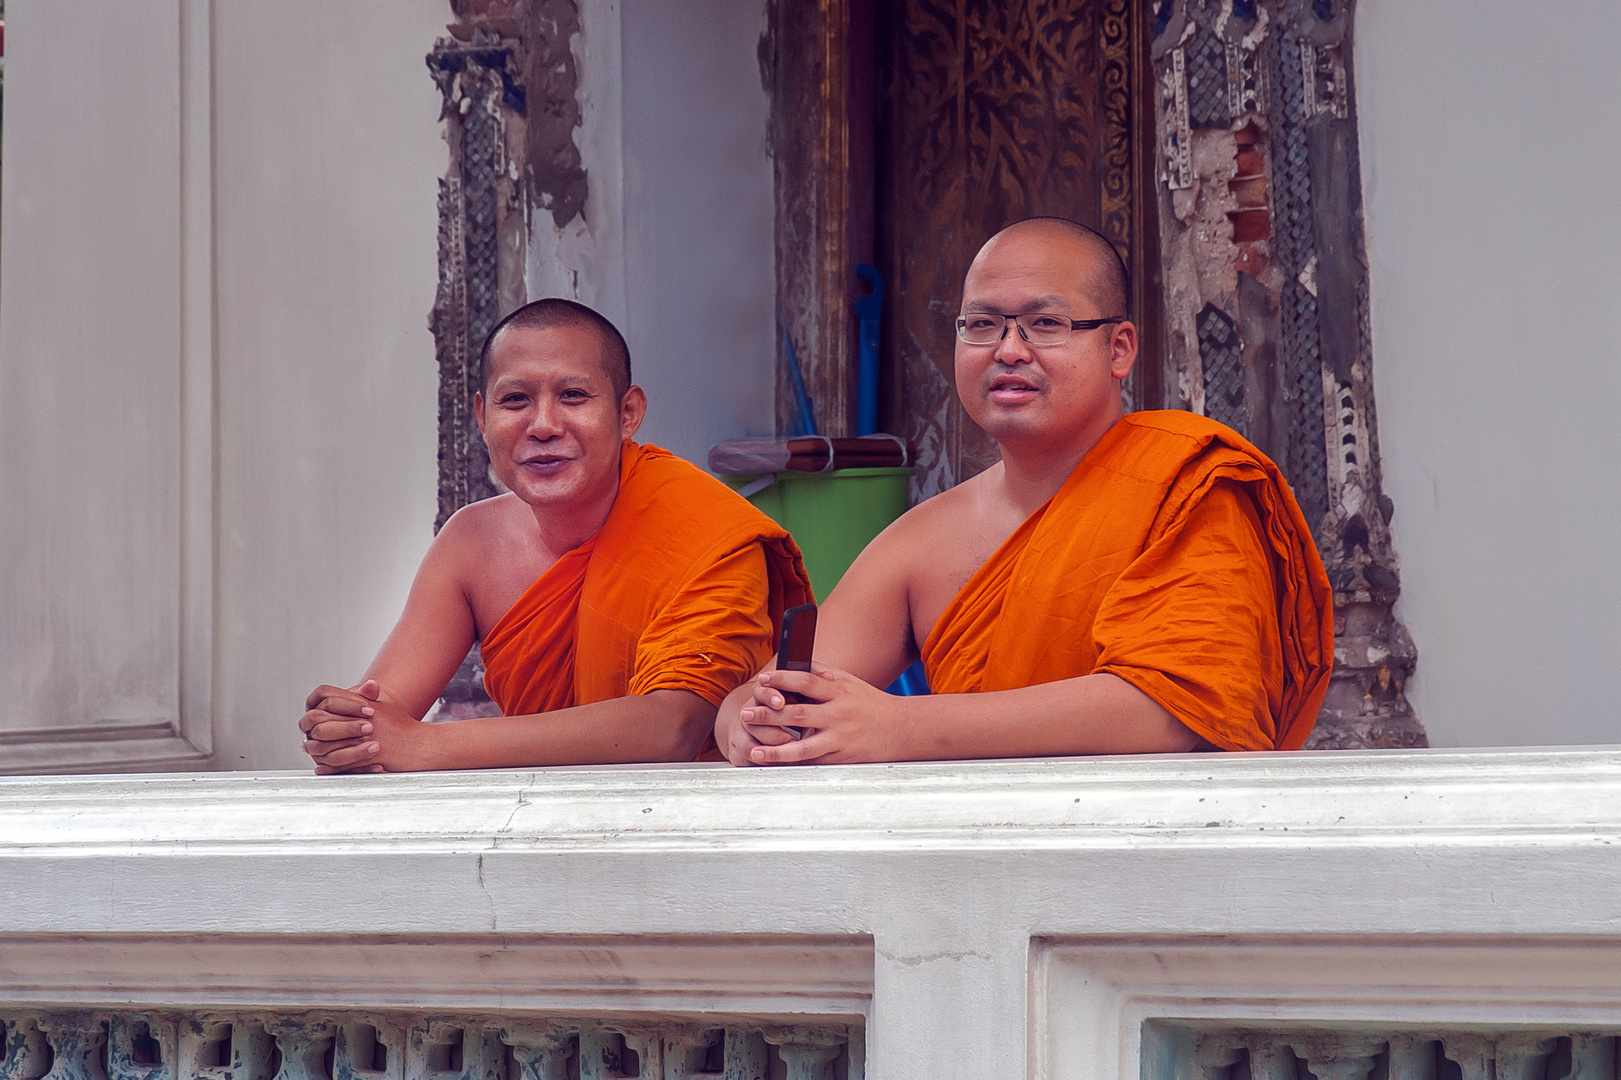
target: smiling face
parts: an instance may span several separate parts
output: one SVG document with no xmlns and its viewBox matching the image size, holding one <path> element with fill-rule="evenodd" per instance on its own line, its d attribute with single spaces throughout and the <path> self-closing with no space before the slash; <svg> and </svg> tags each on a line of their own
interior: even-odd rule
<svg viewBox="0 0 1621 1080">
<path fill-rule="evenodd" d="M 1078 447 L 1084 453 L 1123 413 L 1119 383 L 1129 372 L 1136 356 L 1136 331 L 1129 321 L 1073 332 L 1061 345 L 1031 346 L 1011 321 L 1001 341 L 987 345 L 955 344 L 955 371 L 958 396 L 969 415 L 1007 452 L 1064 453 Z M 1101 311 L 1090 284 L 1097 279 L 1096 253 L 1085 244 L 1057 229 L 1029 225 L 1011 227 L 990 240 L 976 257 L 966 277 L 961 314 L 988 312 L 1009 315 L 1048 313 L 1071 321 L 1122 315 L 1122 310 Z"/>
<path fill-rule="evenodd" d="M 609 507 L 617 493 L 622 442 L 634 435 L 646 412 L 646 397 L 639 387 L 631 386 L 622 399 L 617 398 L 604 363 L 601 338 L 593 328 L 577 324 L 564 324 L 541 329 L 510 327 L 501 331 L 491 344 L 486 392 L 474 396 L 475 413 L 496 476 L 524 502 L 537 509 L 590 515 Z"/>
</svg>

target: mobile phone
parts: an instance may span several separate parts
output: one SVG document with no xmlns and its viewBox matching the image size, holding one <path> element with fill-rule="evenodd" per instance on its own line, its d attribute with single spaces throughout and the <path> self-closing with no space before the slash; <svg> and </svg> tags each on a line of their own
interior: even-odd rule
<svg viewBox="0 0 1621 1080">
<path fill-rule="evenodd" d="M 777 670 L 810 671 L 813 652 L 818 609 L 815 604 L 804 604 L 789 608 L 783 613 L 777 656 Z M 805 728 L 783 725 L 782 730 L 796 739 L 803 738 Z M 802 695 L 779 690 L 787 701 L 797 703 L 805 701 Z"/>
</svg>

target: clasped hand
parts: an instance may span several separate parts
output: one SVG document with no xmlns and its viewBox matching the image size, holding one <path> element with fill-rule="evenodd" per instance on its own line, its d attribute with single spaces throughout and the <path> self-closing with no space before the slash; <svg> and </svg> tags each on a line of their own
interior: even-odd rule
<svg viewBox="0 0 1621 1080">
<path fill-rule="evenodd" d="M 402 755 L 408 752 L 422 724 L 399 705 L 385 699 L 377 682 L 369 679 L 348 689 L 323 684 L 306 698 L 306 712 L 298 724 L 306 739 L 301 748 L 315 760 L 317 775 L 340 773 L 377 773 L 399 770 L 403 765 Z"/>
<path fill-rule="evenodd" d="M 733 764 L 830 764 L 898 759 L 904 699 L 886 693 L 844 671 L 813 663 L 811 672 L 776 670 L 761 673 L 750 683 L 751 695 L 739 713 L 740 724 L 735 727 L 725 750 Z M 788 726 L 804 729 L 803 737 L 797 739 L 785 730 Z M 792 703 L 783 693 L 798 694 L 804 700 Z"/>
</svg>

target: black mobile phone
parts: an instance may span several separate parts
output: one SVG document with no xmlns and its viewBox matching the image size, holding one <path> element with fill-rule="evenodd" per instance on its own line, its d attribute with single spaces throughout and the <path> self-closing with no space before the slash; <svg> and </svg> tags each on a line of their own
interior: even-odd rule
<svg viewBox="0 0 1621 1080">
<path fill-rule="evenodd" d="M 777 656 L 777 670 L 810 671 L 813 652 L 818 609 L 814 603 L 790 607 L 783 613 Z M 803 737 L 804 728 L 783 725 L 781 729 L 797 739 Z M 804 700 L 803 696 L 787 691 L 779 691 L 788 702 L 798 703 Z"/>
</svg>

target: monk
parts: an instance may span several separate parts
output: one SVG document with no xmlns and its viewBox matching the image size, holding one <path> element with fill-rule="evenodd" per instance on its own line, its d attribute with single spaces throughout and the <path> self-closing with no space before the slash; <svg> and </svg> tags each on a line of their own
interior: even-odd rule
<svg viewBox="0 0 1621 1080">
<path fill-rule="evenodd" d="M 646 413 L 647 397 L 631 380 L 629 352 L 617 328 L 591 308 L 558 298 L 523 306 L 496 325 L 483 346 L 483 390 L 474 396 L 474 411 L 495 475 L 509 492 L 465 507 L 446 521 L 422 562 L 402 615 L 358 686 L 321 686 L 310 694 L 299 725 L 319 773 L 692 760 L 711 738 L 717 703 L 768 660 L 783 608 L 809 600 L 810 588 L 798 550 L 783 530 L 723 484 L 664 450 L 631 441 Z M 475 640 L 482 643 L 486 687 L 505 715 L 443 723 L 421 723 Z"/>
<path fill-rule="evenodd" d="M 966 274 L 955 353 L 955 382 L 965 411 L 999 444 L 1001 462 L 904 514 L 865 549 L 823 605 L 811 672 L 766 670 L 732 694 L 717 715 L 717 740 L 731 762 L 745 765 L 1294 748 L 1304 744 L 1326 692 L 1333 654 L 1329 585 L 1305 521 L 1275 465 L 1235 432 L 1212 420 L 1174 410 L 1124 415 L 1120 388 L 1137 358 L 1137 330 L 1125 317 L 1127 272 L 1111 244 L 1091 230 L 1060 218 L 1016 223 L 986 242 Z M 879 691 L 920 658 L 933 696 L 904 698 Z"/>
</svg>

